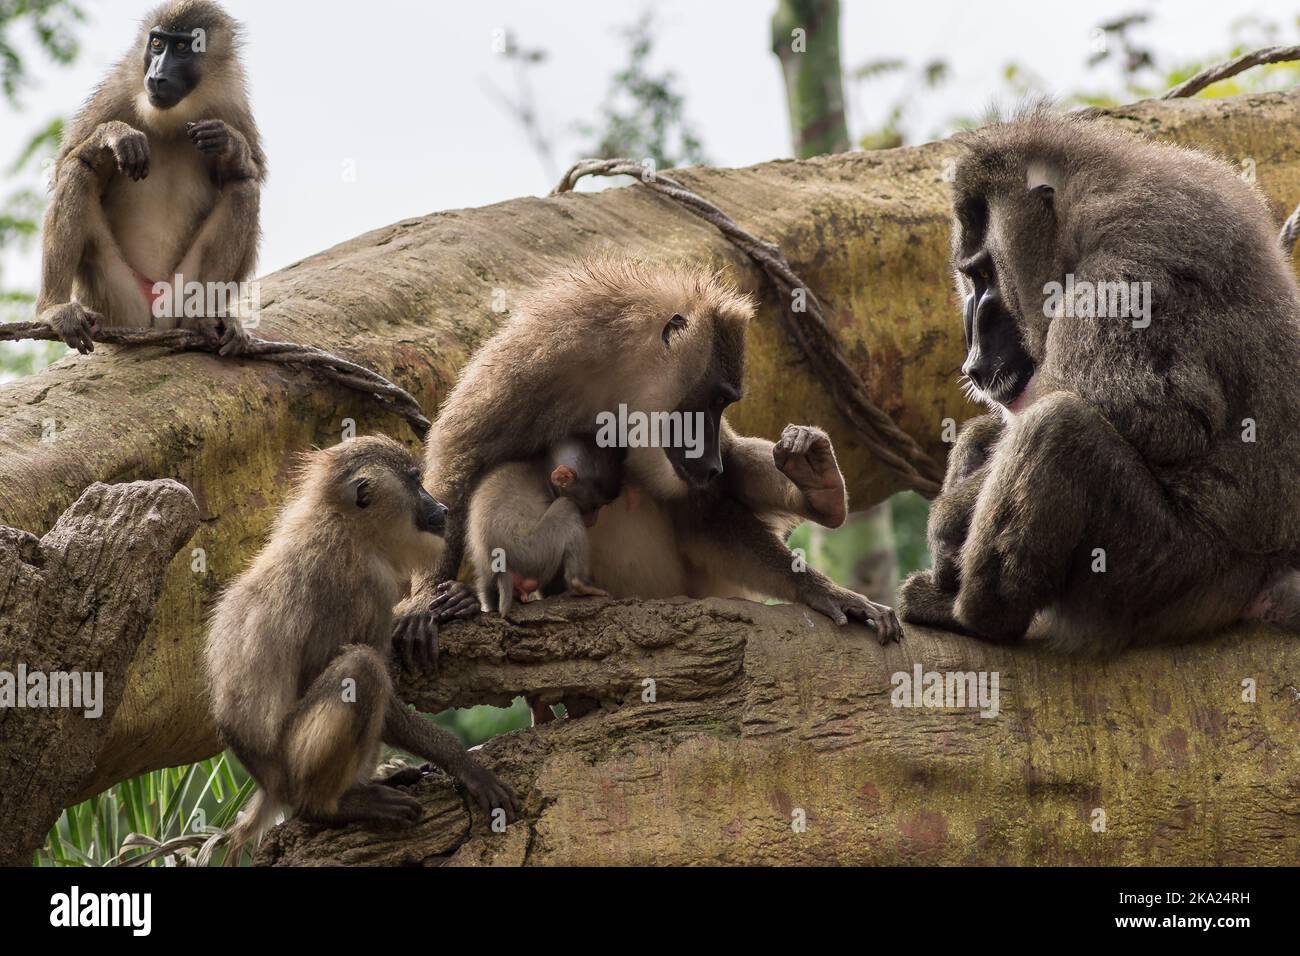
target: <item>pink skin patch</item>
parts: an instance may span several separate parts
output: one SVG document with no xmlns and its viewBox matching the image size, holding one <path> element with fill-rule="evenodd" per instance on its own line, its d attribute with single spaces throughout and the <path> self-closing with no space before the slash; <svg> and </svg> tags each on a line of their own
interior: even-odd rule
<svg viewBox="0 0 1300 956">
<path fill-rule="evenodd" d="M 1036 378 L 1036 372 L 1030 378 L 1023 389 L 1020 392 L 1006 407 L 1008 411 L 1014 414 L 1023 410 L 1028 405 L 1028 396 Z"/>
<path fill-rule="evenodd" d="M 516 597 L 521 603 L 527 603 L 532 600 L 532 596 L 537 590 L 539 586 L 539 582 L 535 579 L 522 577 L 518 572 L 511 572 L 513 586 Z"/>
<path fill-rule="evenodd" d="M 624 486 L 624 494 L 626 501 L 626 509 L 629 513 L 634 511 L 638 505 L 639 497 L 639 493 L 635 486 L 628 484 Z"/>
<path fill-rule="evenodd" d="M 133 269 L 133 272 L 139 287 L 146 301 L 150 303 L 151 308 L 158 298 L 165 294 L 164 292 L 154 292 L 155 280 L 150 279 L 139 272 Z"/>
</svg>

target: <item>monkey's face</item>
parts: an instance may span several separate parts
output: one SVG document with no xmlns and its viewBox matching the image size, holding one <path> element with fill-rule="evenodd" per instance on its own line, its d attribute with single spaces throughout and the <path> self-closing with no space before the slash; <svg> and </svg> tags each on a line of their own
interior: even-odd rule
<svg viewBox="0 0 1300 956">
<path fill-rule="evenodd" d="M 382 436 L 367 436 L 348 440 L 322 453 L 330 458 L 332 476 L 329 480 L 336 490 L 332 505 L 355 530 L 358 537 L 386 555 L 397 567 L 412 568 L 429 561 L 436 555 L 445 526 L 448 509 L 429 494 L 422 485 L 422 468 L 398 442 Z"/>
<path fill-rule="evenodd" d="M 549 483 L 553 495 L 572 499 L 581 513 L 585 524 L 590 527 L 595 525 L 600 509 L 617 499 L 622 492 L 624 450 L 616 448 L 600 448 L 588 441 L 570 440 L 553 449 L 550 459 Z"/>
<path fill-rule="evenodd" d="M 202 50 L 195 48 L 207 46 L 202 40 L 195 40 L 202 31 L 186 30 L 170 30 L 156 25 L 147 35 L 144 53 L 144 85 L 150 105 L 161 110 L 171 109 L 193 92 L 200 83 Z"/>
<path fill-rule="evenodd" d="M 702 360 L 691 370 L 692 378 L 682 380 L 681 398 L 672 410 L 681 418 L 683 440 L 665 448 L 664 453 L 676 476 L 691 489 L 702 489 L 722 474 L 721 440 L 722 416 L 727 407 L 742 398 L 745 321 L 725 316 L 711 315 L 699 321 L 703 332 L 691 344 Z M 661 337 L 666 351 L 686 347 L 685 334 L 693 319 L 680 313 L 673 313 L 664 326 Z"/>
<path fill-rule="evenodd" d="M 963 323 L 967 354 L 961 369 L 971 397 L 1014 414 L 1032 400 L 1031 383 L 1044 357 L 1048 320 L 1043 308 L 1045 284 L 1060 274 L 1057 184 L 1059 179 L 1049 161 L 1000 155 L 995 160 L 973 153 L 959 162 L 955 181 L 953 266 L 963 306 Z"/>
</svg>

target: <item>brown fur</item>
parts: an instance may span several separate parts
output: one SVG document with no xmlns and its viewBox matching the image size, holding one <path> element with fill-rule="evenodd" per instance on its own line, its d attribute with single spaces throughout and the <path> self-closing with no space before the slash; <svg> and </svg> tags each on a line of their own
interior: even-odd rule
<svg viewBox="0 0 1300 956">
<path fill-rule="evenodd" d="M 488 473 L 477 485 L 469 504 L 468 543 L 481 605 L 508 615 L 519 580 L 535 582 L 530 591 L 545 589 L 559 576 L 561 589 L 588 596 L 604 593 L 590 585 L 587 527 L 595 524 L 604 506 L 619 496 L 622 482 L 622 451 L 615 448 L 601 449 L 593 442 L 574 439 L 564 442 L 534 460 L 504 463 Z M 494 570 L 498 557 L 504 558 L 504 570 Z"/>
<path fill-rule="evenodd" d="M 412 798 L 371 784 L 381 740 L 431 760 L 478 794 L 502 801 L 506 792 L 493 775 L 474 764 L 454 737 L 408 711 L 395 694 L 389 672 L 394 605 L 404 593 L 412 571 L 436 559 L 439 538 L 417 527 L 420 470 L 412 456 L 392 439 L 377 436 L 353 439 L 306 456 L 296 491 L 281 512 L 266 546 L 223 594 L 210 621 L 206 659 L 214 718 L 223 738 L 257 781 L 262 792 L 237 829 L 236 844 L 255 834 L 281 805 L 325 824 L 364 819 L 409 823 L 419 812 Z M 343 698 L 350 687 L 356 701 Z"/>
<path fill-rule="evenodd" d="M 112 327 L 221 329 L 224 353 L 239 352 L 248 338 L 234 316 L 153 316 L 150 299 L 139 288 L 139 277 L 172 284 L 178 272 L 186 283 L 238 283 L 253 275 L 260 233 L 260 188 L 266 176 L 266 159 L 249 105 L 243 69 L 239 59 L 240 27 L 215 3 L 205 0 L 176 0 L 146 15 L 137 43 L 126 52 L 70 123 L 56 161 L 53 194 L 44 221 L 42 283 L 36 312 L 82 352 L 94 349 L 84 331 L 101 325 Z M 151 106 L 144 92 L 144 56 L 149 30 L 157 26 L 179 32 L 202 28 L 207 36 L 207 52 L 194 54 L 201 78 L 192 92 L 169 110 Z M 221 121 L 230 139 L 221 155 L 201 153 L 186 130 L 187 122 Z M 115 151 L 147 148 L 148 175 L 137 182 L 119 170 Z"/>
<path fill-rule="evenodd" d="M 1019 411 L 978 419 L 964 430 L 930 524 L 937 567 L 906 582 L 901 610 L 905 620 L 956 628 L 993 640 L 1016 640 L 1032 629 L 1073 650 L 1100 651 L 1209 633 L 1240 617 L 1264 585 L 1300 560 L 1300 291 L 1279 247 L 1264 198 L 1226 163 L 1192 150 L 1146 140 L 1093 121 L 1038 112 L 968 135 L 955 178 L 954 265 L 991 253 L 998 287 L 1037 370 Z M 1151 282 L 1151 325 L 1135 329 L 1127 319 L 1044 315 L 1044 285 L 1070 274 L 1078 281 Z M 1026 187 L 1046 174 L 1055 196 L 1045 202 Z M 1256 442 L 1243 441 L 1244 418 L 1257 425 Z M 1097 548 L 1105 550 L 1106 572 L 1091 570 Z M 972 283 L 958 273 L 959 292 L 966 296 Z"/>
<path fill-rule="evenodd" d="M 473 358 L 441 410 L 427 445 L 428 487 L 455 511 L 487 471 L 505 462 L 533 458 L 568 435 L 595 433 L 598 413 L 616 411 L 621 404 L 646 413 L 672 411 L 709 383 L 726 382 L 739 393 L 743 380 L 745 331 L 754 305 L 714 274 L 687 266 L 667 267 L 612 257 L 585 263 L 546 282 Z M 892 612 L 836 585 L 813 570 L 797 570 L 782 537 L 799 516 L 839 524 L 845 515 L 844 485 L 828 439 L 822 431 L 791 426 L 781 444 L 737 436 L 722 419 L 718 442 L 724 474 L 695 491 L 676 474 L 662 448 L 632 448 L 626 456 L 627 480 L 639 490 L 642 504 L 630 513 L 622 499 L 603 512 L 599 525 L 589 533 L 593 582 L 617 596 L 653 597 L 672 594 L 766 595 L 805 602 L 843 624 L 849 613 L 873 624 L 884 640 L 898 635 Z M 463 531 L 449 522 L 446 551 L 434 579 L 455 578 L 461 562 Z M 685 325 L 670 329 L 666 324 L 674 315 L 684 317 Z M 421 607 L 427 587 L 409 606 Z"/>
</svg>

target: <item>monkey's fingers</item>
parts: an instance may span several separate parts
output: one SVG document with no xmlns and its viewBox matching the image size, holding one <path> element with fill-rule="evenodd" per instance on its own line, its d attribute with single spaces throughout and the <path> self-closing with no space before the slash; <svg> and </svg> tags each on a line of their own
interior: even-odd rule
<svg viewBox="0 0 1300 956">
<path fill-rule="evenodd" d="M 878 641 L 882 645 L 900 642 L 902 635 L 901 626 L 894 611 L 889 607 L 866 601 L 866 605 L 850 605 L 847 609 L 847 613 L 875 630 Z"/>
<path fill-rule="evenodd" d="M 415 652 L 412 634 L 417 615 L 408 615 L 397 623 L 394 629 L 393 642 L 393 655 L 402 669 L 408 672 L 415 672 Z"/>
<path fill-rule="evenodd" d="M 228 357 L 238 355 L 246 350 L 251 340 L 249 335 L 237 318 L 228 317 L 223 320 L 223 328 L 220 339 L 221 345 L 218 351 L 219 355 Z"/>
<path fill-rule="evenodd" d="M 508 822 L 514 821 L 519 816 L 519 804 L 518 799 L 510 787 L 489 771 L 483 771 L 483 777 L 471 783 L 467 782 L 467 787 L 479 808 L 484 814 L 490 817 L 493 810 L 499 808 L 504 811 Z"/>
<path fill-rule="evenodd" d="M 419 638 L 416 642 L 417 656 L 421 669 L 427 672 L 435 671 L 437 664 L 439 644 L 436 624 L 430 624 L 422 627 Z"/>
<path fill-rule="evenodd" d="M 78 329 L 80 343 L 77 347 L 82 354 L 88 354 L 94 351 L 94 344 L 93 335 L 98 332 L 100 325 L 99 320 L 103 318 L 100 314 L 86 310 Z"/>
<path fill-rule="evenodd" d="M 229 128 L 221 120 L 205 120 L 194 123 L 187 129 L 187 133 L 198 149 L 208 155 L 219 155 L 225 152 L 230 142 Z"/>
<path fill-rule="evenodd" d="M 435 590 L 428 609 L 435 614 L 437 623 L 443 623 L 456 619 L 461 619 L 473 616 L 481 611 L 477 595 L 472 588 L 457 580 L 441 582 Z"/>
<path fill-rule="evenodd" d="M 123 137 L 116 145 L 114 151 L 119 171 L 135 181 L 139 181 L 147 177 L 149 169 L 149 161 L 148 140 L 142 135 Z"/>
<path fill-rule="evenodd" d="M 816 434 L 813 430 L 805 426 L 791 424 L 784 429 L 778 446 L 783 450 L 785 457 L 806 455 Z"/>
</svg>

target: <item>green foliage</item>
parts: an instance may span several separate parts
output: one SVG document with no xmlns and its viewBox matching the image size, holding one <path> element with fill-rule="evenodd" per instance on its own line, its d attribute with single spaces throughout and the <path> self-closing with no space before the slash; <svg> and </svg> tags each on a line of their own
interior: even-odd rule
<svg viewBox="0 0 1300 956">
<path fill-rule="evenodd" d="M 68 0 L 0 0 L 0 90 L 11 104 L 17 104 L 20 90 L 27 82 L 27 67 L 17 51 L 12 31 L 19 26 L 26 26 L 42 51 L 57 63 L 66 65 L 74 60 L 78 52 L 78 44 L 75 33 L 76 26 L 85 18 L 79 3 Z"/>
<path fill-rule="evenodd" d="M 84 18 L 80 6 L 67 0 L 0 0 L 0 88 L 11 106 L 19 106 L 18 92 L 27 81 L 27 67 L 15 48 L 12 31 L 20 25 L 29 27 L 40 49 L 56 63 L 67 65 L 75 58 L 78 49 L 73 27 Z M 0 199 L 0 248 L 27 248 L 36 240 L 46 197 L 31 187 L 20 187 Z M 0 347 L 0 382 L 37 372 L 66 353 L 66 347 L 58 343 L 26 342 Z M 33 134 L 22 147 L 6 171 L 14 176 L 40 168 L 57 150 L 63 131 L 63 120 L 57 117 Z M 28 288 L 11 288 L 0 274 L 0 321 L 31 318 L 35 294 Z"/>
<path fill-rule="evenodd" d="M 116 861 L 122 842 L 133 832 L 161 841 L 185 834 L 202 834 L 208 827 L 225 828 L 230 824 L 253 790 L 253 781 L 237 763 L 223 755 L 186 766 L 159 770 L 123 782 L 65 811 L 50 832 L 45 846 L 34 857 L 35 866 L 104 866 Z M 142 854 L 144 850 L 128 850 L 122 855 L 126 859 Z"/>
<path fill-rule="evenodd" d="M 531 712 L 524 698 L 519 696 L 508 709 L 489 706 L 478 706 L 466 709 L 454 709 L 445 711 L 432 718 L 435 723 L 456 734 L 467 747 L 473 747 L 501 734 L 531 726 Z"/>
<path fill-rule="evenodd" d="M 650 62 L 654 47 L 652 15 L 648 12 L 621 32 L 629 45 L 628 64 L 612 76 L 598 125 L 579 124 L 579 130 L 596 143 L 586 155 L 604 158 L 626 157 L 653 160 L 657 169 L 708 163 L 700 138 L 685 117 L 684 98 L 677 88 L 677 78 L 672 71 L 652 72 Z"/>
<path fill-rule="evenodd" d="M 888 500 L 893 542 L 882 542 L 865 533 L 859 523 L 851 521 L 836 530 L 817 529 L 810 523 L 801 524 L 791 535 L 788 542 L 790 547 L 802 549 L 808 556 L 808 563 L 844 587 L 859 588 L 865 576 L 862 566 L 881 545 L 893 547 L 900 581 L 914 570 L 930 567 L 925 532 L 930 502 L 913 492 L 899 492 Z"/>
</svg>

